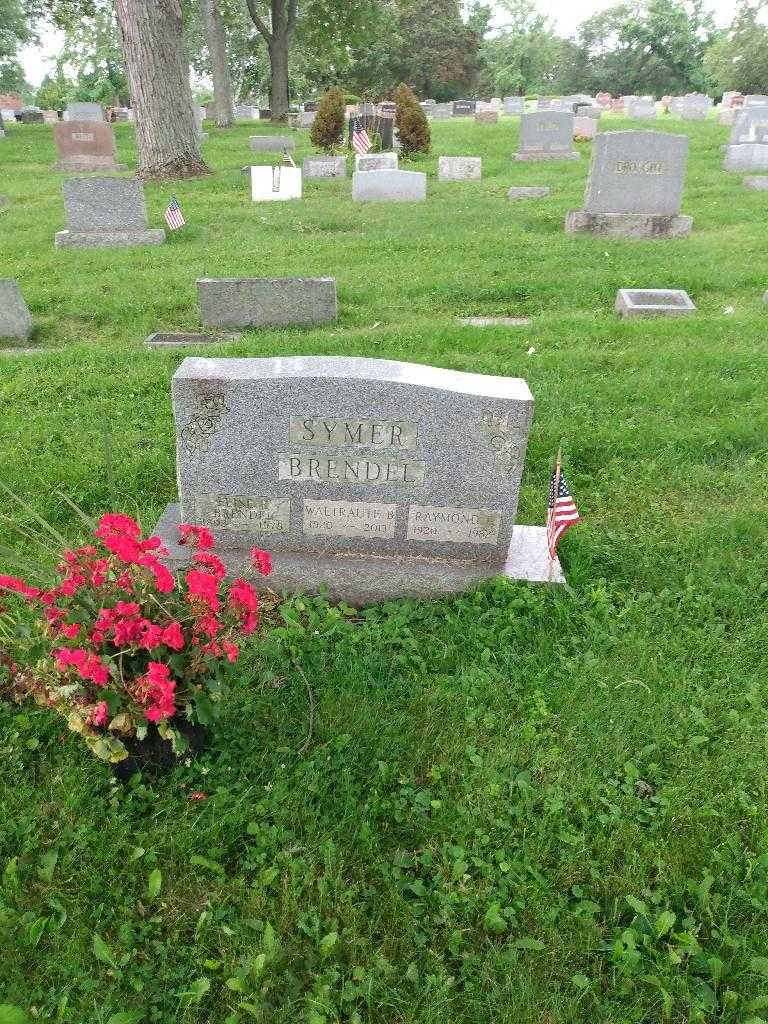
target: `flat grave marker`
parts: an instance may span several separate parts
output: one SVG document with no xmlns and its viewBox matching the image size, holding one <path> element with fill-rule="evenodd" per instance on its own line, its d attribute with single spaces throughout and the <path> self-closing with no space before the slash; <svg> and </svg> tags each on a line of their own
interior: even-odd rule
<svg viewBox="0 0 768 1024">
<path fill-rule="evenodd" d="M 623 318 L 647 318 L 661 316 L 678 316 L 696 312 L 696 307 L 685 290 L 665 289 L 618 289 L 615 305 L 616 312 Z"/>
<path fill-rule="evenodd" d="M 336 282 L 334 278 L 204 278 L 196 280 L 202 325 L 208 328 L 263 328 L 293 325 L 306 326 L 334 321 L 337 316 Z"/>
<path fill-rule="evenodd" d="M 395 170 L 373 170 L 362 172 L 355 171 L 352 178 L 352 197 L 354 201 L 413 202 L 424 201 L 426 197 L 426 174 L 422 172 Z"/>
</svg>

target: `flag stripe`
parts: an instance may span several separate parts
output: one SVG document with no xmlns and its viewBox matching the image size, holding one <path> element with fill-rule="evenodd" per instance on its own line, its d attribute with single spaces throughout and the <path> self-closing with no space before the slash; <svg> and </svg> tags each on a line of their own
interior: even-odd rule
<svg viewBox="0 0 768 1024">
<path fill-rule="evenodd" d="M 563 534 L 572 526 L 581 521 L 577 508 L 568 488 L 564 475 L 558 466 L 552 476 L 550 483 L 547 522 L 547 541 L 551 559 L 555 558 L 558 543 Z"/>
</svg>

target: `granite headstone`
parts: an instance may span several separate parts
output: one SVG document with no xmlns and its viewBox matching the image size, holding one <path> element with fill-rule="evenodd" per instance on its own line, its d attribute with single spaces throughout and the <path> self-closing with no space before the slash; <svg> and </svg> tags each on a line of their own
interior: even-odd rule
<svg viewBox="0 0 768 1024">
<path fill-rule="evenodd" d="M 561 111 L 537 111 L 525 114 L 521 118 L 520 143 L 518 152 L 513 158 L 519 161 L 532 161 L 566 159 L 577 159 L 580 155 L 573 150 L 573 114 Z"/>
<path fill-rule="evenodd" d="M 105 121 L 69 121 L 55 122 L 53 132 L 58 158 L 52 169 L 56 171 L 75 172 L 124 170 L 125 166 L 118 163 L 114 132 L 112 125 Z"/>
<path fill-rule="evenodd" d="M 0 339 L 16 339 L 25 340 L 29 338 L 32 330 L 32 319 L 28 308 L 21 294 L 16 279 L 5 278 L 0 280 Z"/>
<path fill-rule="evenodd" d="M 64 180 L 63 193 L 67 225 L 67 229 L 56 233 L 55 247 L 96 248 L 162 244 L 165 240 L 164 229 L 149 229 L 143 189 L 141 183 L 133 179 L 106 177 L 87 177 Z"/>
<path fill-rule="evenodd" d="M 337 316 L 336 282 L 334 278 L 204 278 L 196 280 L 202 322 L 203 327 L 226 328 L 271 327 L 293 325 L 311 325 L 333 321 Z"/>
</svg>

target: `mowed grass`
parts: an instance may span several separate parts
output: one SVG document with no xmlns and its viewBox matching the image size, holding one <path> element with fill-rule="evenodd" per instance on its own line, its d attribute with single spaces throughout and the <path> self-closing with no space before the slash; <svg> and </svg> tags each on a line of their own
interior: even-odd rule
<svg viewBox="0 0 768 1024">
<path fill-rule="evenodd" d="M 156 249 L 54 251 L 53 235 L 65 222 L 49 127 L 18 126 L 0 144 L 0 190 L 12 203 L 0 217 L 0 276 L 16 277 L 37 324 L 34 356 L 0 354 L 0 480 L 75 540 L 79 524 L 55 492 L 61 489 L 92 514 L 118 508 L 138 515 L 148 530 L 175 493 L 170 378 L 185 352 L 146 352 L 142 340 L 154 330 L 194 330 L 199 323 L 194 280 L 201 276 L 332 275 L 338 279 L 340 320 L 321 329 L 253 332 L 211 351 L 220 355 L 344 354 L 409 360 L 470 371 L 526 377 L 536 399 L 519 519 L 542 523 L 551 457 L 562 440 L 571 485 L 585 521 L 561 545 L 573 593 L 500 582 L 434 605 L 399 601 L 352 616 L 312 599 L 290 603 L 281 624 L 248 649 L 210 752 L 157 782 L 123 787 L 44 711 L 0 704 L 0 1001 L 22 1007 L 39 1020 L 92 1024 L 178 1021 L 332 1024 L 739 1022 L 768 1020 L 768 908 L 766 474 L 768 467 L 766 194 L 747 190 L 720 166 L 727 129 L 668 118 L 651 127 L 690 135 L 691 153 L 683 209 L 695 218 L 690 239 L 633 242 L 564 235 L 565 212 L 581 207 L 590 145 L 578 162 L 514 164 L 518 124 L 433 123 L 433 156 L 405 166 L 429 172 L 429 198 L 423 205 L 352 205 L 349 182 L 307 182 L 302 202 L 253 205 L 241 166 L 251 162 L 247 136 L 270 127 L 241 125 L 227 134 L 208 124 L 209 178 L 146 189 L 151 225 L 159 226 L 169 196 L 177 195 L 189 225 Z M 689 319 L 621 323 L 612 311 L 616 289 L 629 286 L 686 288 L 699 310 Z M 482 155 L 483 183 L 437 183 L 437 154 Z M 457 316 L 530 315 L 530 328 L 476 329 L 457 326 Z M 549 184 L 547 199 L 508 203 L 511 184 Z M 121 160 L 135 167 L 130 126 L 116 127 Z M 305 676 L 318 706 L 307 751 L 309 712 Z M 26 516 L 5 500 L 0 511 L 21 524 Z M 600 130 L 637 127 L 607 116 Z M 297 162 L 310 148 L 299 135 Z"/>
</svg>

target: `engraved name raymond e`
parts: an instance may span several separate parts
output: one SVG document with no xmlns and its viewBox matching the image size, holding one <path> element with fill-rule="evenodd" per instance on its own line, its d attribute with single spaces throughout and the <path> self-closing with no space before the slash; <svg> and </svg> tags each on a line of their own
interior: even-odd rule
<svg viewBox="0 0 768 1024">
<path fill-rule="evenodd" d="M 497 544 L 501 522 L 501 512 L 467 508 L 412 505 L 409 510 L 407 533 L 408 539 L 426 539 L 441 542 L 460 543 Z"/>
<path fill-rule="evenodd" d="M 425 463 L 420 460 L 378 458 L 332 457 L 310 457 L 299 455 L 280 455 L 278 459 L 278 479 L 283 481 L 366 484 L 371 485 L 387 484 L 423 485 L 425 478 Z"/>
</svg>

